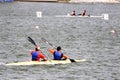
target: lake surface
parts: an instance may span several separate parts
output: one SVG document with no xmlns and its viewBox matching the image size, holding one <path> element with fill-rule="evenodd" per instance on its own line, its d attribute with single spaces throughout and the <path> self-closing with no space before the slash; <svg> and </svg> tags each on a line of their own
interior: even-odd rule
<svg viewBox="0 0 120 80">
<path fill-rule="evenodd" d="M 15 2 L 13 3 L 0 3 L 0 65 L 0 80 L 120 80 L 120 24 L 120 4 L 107 4 L 90 3 L 92 4 L 84 3 L 77 4 L 57 3 L 52 3 L 30 2 Z M 64 65 L 36 66 L 5 66 L 1 64 L 13 62 L 27 61 L 31 59 L 30 54 L 31 50 L 35 49 L 34 48 L 34 44 L 33 46 L 27 39 L 28 36 L 32 37 L 35 41 L 41 48 L 45 55 L 51 59 L 52 59 L 52 54 L 51 56 L 48 50 L 50 47 L 49 45 L 43 42 L 42 43 L 41 37 L 43 37 L 56 46 L 60 46 L 63 48 L 63 52 L 71 58 L 76 59 L 86 59 L 87 61 L 85 62 L 68 64 Z M 104 13 L 110 14 L 109 15 L 109 20 L 104 20 L 100 18 L 58 18 L 53 16 L 60 15 L 65 15 L 71 12 L 76 9 L 76 13 L 80 13 L 85 9 L 86 9 L 88 14 L 95 15 L 99 15 L 98 16 Z M 36 17 L 36 13 L 37 11 L 41 11 L 43 15 L 42 19 Z M 36 26 L 40 26 L 37 29 Z"/>
</svg>

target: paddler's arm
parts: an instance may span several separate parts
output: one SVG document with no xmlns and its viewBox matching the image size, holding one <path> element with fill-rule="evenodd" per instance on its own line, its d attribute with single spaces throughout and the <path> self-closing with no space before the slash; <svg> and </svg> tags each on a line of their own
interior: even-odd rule
<svg viewBox="0 0 120 80">
<path fill-rule="evenodd" d="M 44 54 L 38 54 L 38 60 L 39 62 L 41 57 L 44 61 L 47 61 L 47 59 Z"/>
<path fill-rule="evenodd" d="M 49 51 L 51 54 L 54 54 L 55 50 L 52 48 L 50 48 Z"/>
<path fill-rule="evenodd" d="M 30 54 L 31 56 L 33 53 L 33 51 L 31 51 Z"/>
<path fill-rule="evenodd" d="M 45 57 L 42 59 L 45 61 L 47 61 L 47 58 Z"/>
<path fill-rule="evenodd" d="M 69 58 L 67 55 L 63 54 L 63 58 L 65 59 Z"/>
<path fill-rule="evenodd" d="M 44 55 L 42 59 L 45 61 L 47 61 L 47 59 Z"/>
</svg>

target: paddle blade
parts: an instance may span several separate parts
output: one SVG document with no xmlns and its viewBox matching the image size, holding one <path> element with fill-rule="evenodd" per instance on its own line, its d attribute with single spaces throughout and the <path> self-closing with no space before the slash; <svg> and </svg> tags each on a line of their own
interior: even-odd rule
<svg viewBox="0 0 120 80">
<path fill-rule="evenodd" d="M 72 62 L 77 62 L 73 59 L 68 59 Z"/>
<path fill-rule="evenodd" d="M 32 43 L 33 45 L 37 46 L 34 40 L 30 37 L 28 37 L 28 41 Z"/>
</svg>

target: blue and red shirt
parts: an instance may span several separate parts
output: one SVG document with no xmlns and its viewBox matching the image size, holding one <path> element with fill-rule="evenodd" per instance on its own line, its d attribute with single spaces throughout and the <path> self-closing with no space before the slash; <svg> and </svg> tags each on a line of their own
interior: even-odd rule
<svg viewBox="0 0 120 80">
<path fill-rule="evenodd" d="M 32 51 L 31 53 L 32 57 L 32 61 L 40 61 L 41 57 L 43 59 L 45 59 L 45 56 L 39 51 Z"/>
</svg>

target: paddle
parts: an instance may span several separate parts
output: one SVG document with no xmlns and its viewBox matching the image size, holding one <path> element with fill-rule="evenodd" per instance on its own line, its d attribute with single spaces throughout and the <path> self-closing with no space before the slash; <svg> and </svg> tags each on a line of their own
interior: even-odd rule
<svg viewBox="0 0 120 80">
<path fill-rule="evenodd" d="M 48 42 L 45 38 L 41 38 L 42 41 L 50 45 L 51 47 L 56 48 L 52 43 Z M 70 58 L 68 59 L 72 62 L 77 62 L 73 59 L 70 59 Z"/>
<path fill-rule="evenodd" d="M 31 37 L 28 37 L 28 41 L 30 42 L 37 47 L 36 43 L 35 42 Z"/>
<path fill-rule="evenodd" d="M 54 45 L 49 42 L 44 38 L 41 38 L 42 41 L 48 44 L 54 48 L 56 48 Z"/>
</svg>

